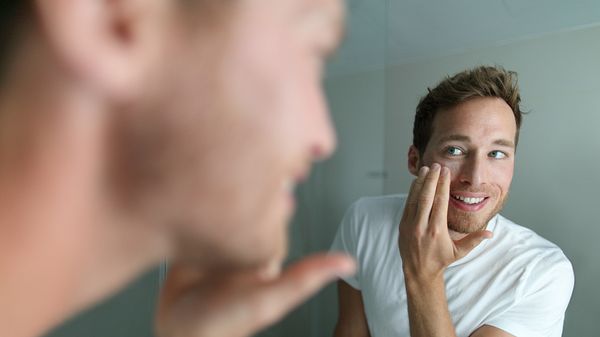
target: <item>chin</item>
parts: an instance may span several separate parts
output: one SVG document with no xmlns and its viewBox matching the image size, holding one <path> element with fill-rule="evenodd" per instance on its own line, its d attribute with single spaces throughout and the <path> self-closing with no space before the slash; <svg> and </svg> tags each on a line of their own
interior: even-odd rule
<svg viewBox="0 0 600 337">
<path fill-rule="evenodd" d="M 468 214 L 461 212 L 457 212 L 457 214 L 449 215 L 448 220 L 448 228 L 456 232 L 460 233 L 467 234 L 479 231 L 485 229 L 488 222 L 493 216 L 479 216 L 472 214 Z"/>
<path fill-rule="evenodd" d="M 230 252 L 228 264 L 234 267 L 261 268 L 275 263 L 282 264 L 286 257 L 288 252 L 288 248 L 287 231 L 283 233 L 274 233 L 252 238 L 246 237 L 246 242 L 230 248 Z"/>
</svg>

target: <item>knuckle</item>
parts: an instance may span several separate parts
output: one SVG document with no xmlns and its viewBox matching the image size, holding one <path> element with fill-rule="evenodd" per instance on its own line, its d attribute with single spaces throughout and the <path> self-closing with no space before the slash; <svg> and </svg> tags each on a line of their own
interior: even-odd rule
<svg viewBox="0 0 600 337">
<path fill-rule="evenodd" d="M 431 196 L 425 192 L 418 197 L 418 202 L 421 203 L 425 203 L 430 201 L 431 200 Z"/>
<path fill-rule="evenodd" d="M 448 196 L 442 195 L 436 195 L 434 198 L 433 204 L 435 208 L 438 208 L 447 206 L 449 202 L 449 200 Z"/>
<path fill-rule="evenodd" d="M 399 233 L 399 240 L 401 241 L 405 241 L 409 242 L 411 241 L 416 242 L 420 241 L 424 234 L 424 232 L 422 229 L 418 227 L 412 228 L 401 227 Z"/>
<path fill-rule="evenodd" d="M 429 229 L 428 233 L 430 237 L 435 238 L 439 237 L 441 232 L 437 226 L 433 226 L 433 227 Z"/>
<path fill-rule="evenodd" d="M 420 227 L 416 227 L 411 233 L 411 236 L 418 241 L 419 240 L 424 236 L 424 231 Z"/>
<path fill-rule="evenodd" d="M 409 199 L 407 202 L 407 207 L 405 209 L 405 213 L 408 212 L 409 209 L 417 207 L 419 202 L 416 198 L 412 198 L 414 199 Z"/>
</svg>

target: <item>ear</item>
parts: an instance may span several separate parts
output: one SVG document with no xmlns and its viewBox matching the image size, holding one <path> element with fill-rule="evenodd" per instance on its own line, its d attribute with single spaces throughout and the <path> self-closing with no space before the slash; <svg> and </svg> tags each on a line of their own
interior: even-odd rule
<svg viewBox="0 0 600 337">
<path fill-rule="evenodd" d="M 421 166 L 421 161 L 419 152 L 417 148 L 413 145 L 411 145 L 408 152 L 408 168 L 409 172 L 415 176 L 418 176 L 418 172 Z"/>
<path fill-rule="evenodd" d="M 161 25 L 161 17 L 167 12 L 164 7 L 173 1 L 147 0 L 66 0 L 48 1 L 38 0 L 35 5 L 41 21 L 42 33 L 48 41 L 61 66 L 65 67 L 69 75 L 82 82 L 77 84 L 99 91 L 103 95 L 125 98 L 134 94 L 144 82 L 144 78 L 153 64 L 159 60 L 160 43 L 166 30 Z"/>
</svg>

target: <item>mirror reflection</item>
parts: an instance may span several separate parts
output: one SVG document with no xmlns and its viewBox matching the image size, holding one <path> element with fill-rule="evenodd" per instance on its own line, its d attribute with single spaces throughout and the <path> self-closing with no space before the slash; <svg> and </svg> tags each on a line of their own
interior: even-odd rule
<svg viewBox="0 0 600 337">
<path fill-rule="evenodd" d="M 514 174 L 505 205 L 500 214 L 558 246 L 573 266 L 576 281 L 563 324 L 563 336 L 595 335 L 593 308 L 600 301 L 592 285 L 600 278 L 593 260 L 594 212 L 595 190 L 600 184 L 595 172 L 600 165 L 593 155 L 600 144 L 600 139 L 596 131 L 600 66 L 600 30 L 597 25 L 599 8 L 590 2 L 564 4 L 532 1 L 522 2 L 448 3 L 430 2 L 384 1 L 377 3 L 354 3 L 347 43 L 332 64 L 326 86 L 339 134 L 340 145 L 332 160 L 322 165 L 313 180 L 299 192 L 307 200 L 293 233 L 304 239 L 296 240 L 300 253 L 329 248 L 349 206 L 361 197 L 408 193 L 413 177 L 409 170 L 409 149 L 412 144 L 413 121 L 420 98 L 447 76 L 482 65 L 499 66 L 517 73 L 524 113 L 518 145 L 514 153 Z M 310 321 L 312 336 L 331 336 L 338 320 L 336 287 L 330 287 L 279 328 L 279 332 L 307 331 L 302 322 Z M 380 282 L 364 307 L 371 306 L 374 324 L 370 331 L 384 331 L 374 335 L 386 336 L 385 328 L 395 329 L 384 312 L 399 302 L 397 280 L 386 278 L 385 263 L 376 264 L 372 261 L 363 267 L 379 274 L 366 276 L 369 281 Z M 544 265 L 542 270 L 562 278 L 551 283 L 570 296 L 569 269 L 563 264 L 563 270 Z M 513 334 L 526 336 L 534 334 L 513 329 Z M 488 180 L 497 179 L 498 173 L 489 174 Z M 561 317 L 555 317 L 552 322 L 562 324 Z M 533 259 L 525 266 L 534 266 L 537 259 Z M 535 299 L 535 306 L 548 303 Z M 389 291 L 389 297 L 382 299 L 384 291 Z M 478 307 L 476 314 L 483 314 L 484 309 Z M 498 291 L 502 286 L 494 284 L 493 290 Z"/>
</svg>

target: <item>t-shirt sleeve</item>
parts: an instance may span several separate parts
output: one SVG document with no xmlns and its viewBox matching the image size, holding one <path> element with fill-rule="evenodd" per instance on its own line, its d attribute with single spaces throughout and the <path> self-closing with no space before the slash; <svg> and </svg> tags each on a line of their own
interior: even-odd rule
<svg viewBox="0 0 600 337">
<path fill-rule="evenodd" d="M 346 212 L 339 227 L 330 249 L 331 252 L 339 252 L 347 254 L 353 257 L 358 262 L 358 246 L 357 242 L 358 228 L 358 219 L 357 202 L 353 203 Z M 357 290 L 361 290 L 360 283 L 360 262 L 356 274 L 352 276 L 341 278 L 347 283 Z"/>
<path fill-rule="evenodd" d="M 526 276 L 526 280 L 519 286 L 517 300 L 508 310 L 496 317 L 492 318 L 484 324 L 499 328 L 517 337 L 560 337 L 562 334 L 565 312 L 570 300 L 574 285 L 574 275 L 571 263 L 559 250 L 558 254 L 540 259 Z"/>
</svg>

